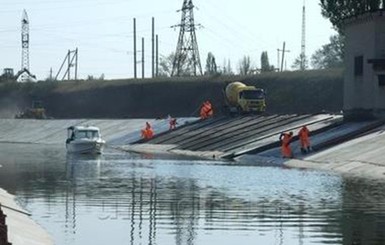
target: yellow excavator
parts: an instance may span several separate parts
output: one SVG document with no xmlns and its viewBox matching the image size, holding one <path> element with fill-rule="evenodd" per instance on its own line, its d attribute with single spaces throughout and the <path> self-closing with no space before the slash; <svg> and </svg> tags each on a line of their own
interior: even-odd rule
<svg viewBox="0 0 385 245">
<path fill-rule="evenodd" d="M 26 109 L 15 116 L 15 118 L 22 119 L 47 119 L 45 108 L 43 106 L 41 101 L 33 101 L 31 107 Z"/>
</svg>

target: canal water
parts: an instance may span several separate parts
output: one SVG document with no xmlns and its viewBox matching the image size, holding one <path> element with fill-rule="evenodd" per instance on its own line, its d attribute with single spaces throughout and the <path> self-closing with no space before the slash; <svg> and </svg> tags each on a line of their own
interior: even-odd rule
<svg viewBox="0 0 385 245">
<path fill-rule="evenodd" d="M 349 179 L 329 173 L 285 168 L 256 163 L 252 165 L 242 164 L 236 165 L 232 162 L 204 161 L 148 155 L 135 155 L 108 149 L 104 155 L 95 157 L 68 156 L 61 145 L 0 144 L 0 187 L 17 196 L 19 203 L 32 214 L 32 218 L 47 230 L 58 245 L 153 244 L 199 245 L 268 244 L 385 244 L 385 186 L 381 183 Z"/>
</svg>

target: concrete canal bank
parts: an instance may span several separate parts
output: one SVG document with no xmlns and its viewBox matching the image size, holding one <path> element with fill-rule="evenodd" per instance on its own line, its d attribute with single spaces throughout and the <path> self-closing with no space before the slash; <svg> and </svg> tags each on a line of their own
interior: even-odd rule
<svg viewBox="0 0 385 245">
<path fill-rule="evenodd" d="M 346 122 L 341 115 L 318 114 L 314 115 L 275 115 L 267 116 L 227 118 L 217 118 L 189 125 L 183 128 L 155 138 L 147 142 L 140 141 L 133 144 L 122 146 L 124 150 L 137 152 L 181 154 L 209 159 L 225 159 L 237 161 L 241 163 L 256 164 L 286 165 L 290 167 L 325 170 L 341 173 L 351 176 L 385 180 L 385 161 L 381 153 L 385 151 L 385 144 L 384 121 L 376 121 Z M 282 159 L 279 139 L 280 133 L 291 131 L 296 135 L 303 125 L 307 125 L 311 132 L 312 152 L 305 155 L 301 154 L 298 137 L 295 137 L 291 145 L 296 159 Z"/>
<path fill-rule="evenodd" d="M 0 188 L 0 194 L 1 212 L 6 215 L 4 224 L 0 224 L 1 227 L 0 244 L 7 244 L 2 242 L 8 241 L 11 245 L 49 245 L 54 244 L 52 239 L 48 233 L 31 219 L 28 213 L 19 206 L 16 202 L 13 196 Z"/>
<path fill-rule="evenodd" d="M 66 128 L 73 125 L 91 125 L 99 127 L 109 147 L 127 151 L 154 154 L 179 154 L 197 158 L 212 159 L 234 160 L 242 164 L 285 165 L 289 167 L 326 170 L 345 174 L 352 176 L 385 180 L 385 161 L 382 154 L 385 150 L 385 129 L 383 122 L 379 121 L 355 122 L 344 122 L 341 115 L 322 114 L 292 115 L 247 116 L 232 118 L 220 117 L 202 121 L 195 119 L 178 119 L 178 129 L 169 132 L 167 119 L 107 120 L 91 120 L 85 119 L 63 120 L 28 120 L 0 119 L 0 143 L 62 145 L 65 152 Z M 13 210 L 22 210 L 8 193 L 0 191 L 0 203 L 13 209 L 2 208 L 7 216 L 8 234 L 9 241 L 13 244 L 52 244 L 50 236 L 24 213 L 17 212 Z M 296 134 L 303 125 L 307 125 L 312 132 L 311 139 L 314 151 L 307 155 L 301 155 L 297 138 L 292 144 L 296 159 L 287 160 L 281 158 L 278 138 L 281 132 L 292 131 Z M 150 141 L 144 142 L 140 139 L 140 131 L 147 121 L 151 123 L 157 136 Z"/>
</svg>

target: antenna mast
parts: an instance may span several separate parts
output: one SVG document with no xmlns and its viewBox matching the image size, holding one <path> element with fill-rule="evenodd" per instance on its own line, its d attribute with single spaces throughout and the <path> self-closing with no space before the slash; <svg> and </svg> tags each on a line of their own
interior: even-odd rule
<svg viewBox="0 0 385 245">
<path fill-rule="evenodd" d="M 29 23 L 28 16 L 26 10 L 23 11 L 22 24 L 22 34 L 21 32 L 22 40 L 22 63 L 21 70 L 29 70 Z"/>
<path fill-rule="evenodd" d="M 23 82 L 25 82 L 30 81 L 35 79 L 35 76 L 30 73 L 29 68 L 29 21 L 28 16 L 26 10 L 23 11 L 23 12 L 21 24 L 22 24 L 21 34 L 22 52 L 21 69 L 18 73 L 17 78 L 18 76 L 18 81 Z"/>
<path fill-rule="evenodd" d="M 302 34 L 301 49 L 301 53 L 300 57 L 301 61 L 300 68 L 302 70 L 306 70 L 307 66 L 306 51 L 306 15 L 305 0 L 304 1 L 303 6 L 302 23 Z"/>
<path fill-rule="evenodd" d="M 193 5 L 192 0 L 184 0 L 183 6 L 181 10 L 182 13 L 181 24 L 172 27 L 180 27 L 180 32 L 177 46 L 173 63 L 173 67 L 172 71 L 171 76 L 193 76 L 202 75 L 202 70 L 199 53 L 197 40 L 195 31 L 197 26 L 194 22 L 194 17 L 193 10 L 195 6 Z"/>
</svg>

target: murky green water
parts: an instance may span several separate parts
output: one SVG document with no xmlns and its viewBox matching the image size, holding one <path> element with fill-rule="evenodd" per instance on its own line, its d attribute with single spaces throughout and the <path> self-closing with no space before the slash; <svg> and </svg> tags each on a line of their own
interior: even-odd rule
<svg viewBox="0 0 385 245">
<path fill-rule="evenodd" d="M 0 186 L 18 197 L 21 204 L 32 213 L 34 219 L 49 231 L 58 245 L 114 244 L 185 244 L 189 245 L 238 244 L 385 244 L 385 188 L 383 184 L 349 180 L 336 175 L 320 172 L 295 170 L 277 167 L 253 166 L 247 165 L 235 166 L 231 163 L 198 161 L 157 159 L 150 155 L 144 156 L 132 155 L 110 150 L 100 157 L 68 157 L 62 146 L 17 145 L 1 144 Z"/>
</svg>

